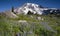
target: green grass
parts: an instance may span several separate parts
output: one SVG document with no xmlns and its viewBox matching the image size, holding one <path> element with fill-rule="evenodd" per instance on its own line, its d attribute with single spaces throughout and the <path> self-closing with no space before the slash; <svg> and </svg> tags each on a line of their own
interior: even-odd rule
<svg viewBox="0 0 60 36">
<path fill-rule="evenodd" d="M 24 34 L 24 30 L 26 32 L 28 32 L 32 29 L 33 34 L 30 35 L 33 36 L 43 36 L 41 35 L 48 36 L 60 36 L 60 17 L 57 17 L 53 15 L 44 15 L 46 16 L 42 15 L 33 15 L 32 14 L 33 18 L 29 17 L 32 15 L 19 15 L 18 14 L 19 18 L 5 18 L 4 16 L 0 16 L 0 36 L 11 36 L 13 35 L 11 34 L 16 35 L 17 32 L 20 32 L 20 34 Z M 48 22 L 49 26 L 51 26 L 55 31 L 56 29 L 57 33 L 54 33 L 50 31 L 44 29 L 42 25 L 39 24 L 40 22 Z M 18 23 L 16 22 L 20 20 L 24 20 L 28 21 L 28 24 L 24 25 L 20 24 L 22 23 Z M 35 18 L 38 16 L 39 16 L 43 18 L 45 19 L 42 21 L 41 19 L 40 21 Z M 33 25 L 32 22 L 35 22 Z M 57 26 L 56 24 L 57 22 Z M 54 18 L 55 17 L 57 18 Z M 52 25 L 53 25 L 53 26 L 52 27 Z M 33 28 L 31 28 L 31 27 L 32 27 Z M 6 32 L 7 32 L 7 33 L 6 34 Z M 53 34 L 55 35 L 52 35 Z M 28 36 L 29 36 L 29 35 L 28 34 Z"/>
</svg>

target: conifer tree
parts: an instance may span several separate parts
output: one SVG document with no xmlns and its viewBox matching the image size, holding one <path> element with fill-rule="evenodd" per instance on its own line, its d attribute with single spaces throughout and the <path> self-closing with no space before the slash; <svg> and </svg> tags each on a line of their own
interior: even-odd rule
<svg viewBox="0 0 60 36">
<path fill-rule="evenodd" d="M 14 7 L 12 5 L 12 10 L 10 11 L 14 12 Z"/>
</svg>

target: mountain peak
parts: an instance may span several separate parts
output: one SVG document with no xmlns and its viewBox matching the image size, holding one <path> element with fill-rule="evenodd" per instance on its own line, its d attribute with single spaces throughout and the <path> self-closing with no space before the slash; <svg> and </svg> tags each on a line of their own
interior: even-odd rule
<svg viewBox="0 0 60 36">
<path fill-rule="evenodd" d="M 40 15 L 44 14 L 48 12 L 50 13 L 53 12 L 51 13 L 55 12 L 53 13 L 58 12 L 60 11 L 60 10 L 57 11 L 55 7 L 55 9 L 51 8 L 47 8 L 43 7 L 40 5 L 33 3 L 26 3 L 21 7 L 19 8 L 14 10 L 14 12 L 18 13 L 16 14 L 21 14 L 22 13 L 26 15 L 29 11 L 30 12 L 34 14 L 36 14 L 36 13 Z"/>
<path fill-rule="evenodd" d="M 25 3 L 24 6 L 29 6 L 34 7 L 38 7 L 42 8 L 42 6 L 34 3 Z"/>
<path fill-rule="evenodd" d="M 42 14 L 42 12 L 40 10 L 41 7 L 37 4 L 33 3 L 25 3 L 23 6 L 15 10 L 15 12 L 19 13 L 17 14 L 22 13 L 27 14 L 29 11 L 33 13 L 34 14 L 36 14 L 38 11 L 38 14 Z"/>
</svg>

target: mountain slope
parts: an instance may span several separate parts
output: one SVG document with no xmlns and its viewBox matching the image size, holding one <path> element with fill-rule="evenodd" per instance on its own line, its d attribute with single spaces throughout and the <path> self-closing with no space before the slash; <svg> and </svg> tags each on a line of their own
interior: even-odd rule
<svg viewBox="0 0 60 36">
<path fill-rule="evenodd" d="M 29 11 L 34 14 L 39 14 L 40 15 L 45 14 L 49 14 L 52 13 L 54 14 L 57 13 L 55 14 L 59 13 L 60 15 L 60 9 L 54 8 L 47 8 L 43 7 L 40 5 L 39 5 L 32 3 L 25 3 L 23 6 L 18 8 L 14 10 L 15 13 L 20 14 L 25 14 L 26 15 Z"/>
</svg>

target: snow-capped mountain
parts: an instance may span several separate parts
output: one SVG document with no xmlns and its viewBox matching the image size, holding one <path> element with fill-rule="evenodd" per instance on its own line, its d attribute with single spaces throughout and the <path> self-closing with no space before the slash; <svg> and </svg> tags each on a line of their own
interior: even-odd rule
<svg viewBox="0 0 60 36">
<path fill-rule="evenodd" d="M 25 14 L 26 15 L 29 11 L 34 14 L 36 14 L 36 13 L 40 15 L 45 14 L 52 13 L 52 12 L 56 13 L 54 12 L 59 12 L 60 14 L 60 10 L 59 10 L 55 8 L 45 8 L 40 5 L 39 5 L 32 3 L 25 3 L 24 5 L 14 10 L 15 13 L 18 14 Z"/>
</svg>

